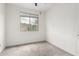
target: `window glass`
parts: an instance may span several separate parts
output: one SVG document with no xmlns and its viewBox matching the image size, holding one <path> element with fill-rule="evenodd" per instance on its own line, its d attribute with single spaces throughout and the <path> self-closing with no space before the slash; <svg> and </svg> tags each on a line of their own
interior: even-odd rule
<svg viewBox="0 0 79 59">
<path fill-rule="evenodd" d="M 21 32 L 32 31 L 38 31 L 38 17 L 25 16 L 20 16 L 20 28 Z"/>
</svg>

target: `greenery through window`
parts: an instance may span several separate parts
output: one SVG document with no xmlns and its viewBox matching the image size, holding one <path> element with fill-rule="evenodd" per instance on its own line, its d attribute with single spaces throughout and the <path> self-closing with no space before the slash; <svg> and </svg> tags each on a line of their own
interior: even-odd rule
<svg viewBox="0 0 79 59">
<path fill-rule="evenodd" d="M 21 32 L 32 31 L 38 31 L 38 17 L 37 16 L 33 16 L 29 15 L 30 16 L 24 15 L 20 15 L 20 28 Z"/>
</svg>

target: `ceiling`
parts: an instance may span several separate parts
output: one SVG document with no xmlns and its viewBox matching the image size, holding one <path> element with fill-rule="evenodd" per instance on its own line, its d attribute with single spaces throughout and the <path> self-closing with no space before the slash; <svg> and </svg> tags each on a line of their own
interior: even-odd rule
<svg viewBox="0 0 79 59">
<path fill-rule="evenodd" d="M 38 3 L 36 7 L 34 3 L 9 3 L 12 5 L 25 8 L 36 10 L 41 11 L 47 11 L 50 7 L 55 5 L 55 3 Z"/>
</svg>

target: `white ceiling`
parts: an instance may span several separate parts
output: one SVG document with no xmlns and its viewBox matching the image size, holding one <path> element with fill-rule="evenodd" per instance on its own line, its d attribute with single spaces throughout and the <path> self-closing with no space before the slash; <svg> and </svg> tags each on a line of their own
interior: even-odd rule
<svg viewBox="0 0 79 59">
<path fill-rule="evenodd" d="M 20 7 L 31 9 L 41 11 L 47 11 L 50 7 L 55 5 L 55 3 L 38 3 L 38 7 L 37 5 L 36 7 L 34 3 L 11 3 L 9 4 L 14 5 Z"/>
</svg>

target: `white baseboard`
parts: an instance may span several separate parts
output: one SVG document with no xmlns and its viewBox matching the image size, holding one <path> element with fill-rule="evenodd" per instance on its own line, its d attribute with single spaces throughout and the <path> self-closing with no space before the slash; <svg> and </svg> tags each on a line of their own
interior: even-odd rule
<svg viewBox="0 0 79 59">
<path fill-rule="evenodd" d="M 78 56 L 74 54 L 69 52 L 62 48 L 51 42 L 47 40 L 48 43 L 58 48 L 59 49 L 60 49 L 72 55 L 73 56 Z"/>
</svg>

